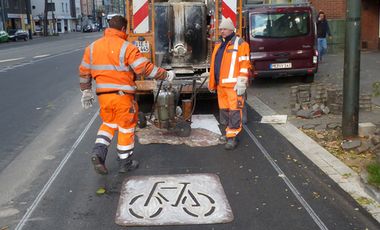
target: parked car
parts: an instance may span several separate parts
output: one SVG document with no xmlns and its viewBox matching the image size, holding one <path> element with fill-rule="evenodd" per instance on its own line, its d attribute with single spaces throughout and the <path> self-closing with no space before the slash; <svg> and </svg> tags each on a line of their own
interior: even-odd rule
<svg viewBox="0 0 380 230">
<path fill-rule="evenodd" d="M 86 24 L 88 25 L 84 25 L 82 28 L 82 32 L 92 32 L 93 30 L 93 28 L 91 24 Z"/>
<path fill-rule="evenodd" d="M 36 25 L 35 28 L 35 35 L 41 35 L 43 33 L 43 29 L 42 26 Z"/>
<path fill-rule="evenodd" d="M 313 7 L 308 4 L 301 4 L 277 5 L 248 5 L 245 10 L 246 14 L 245 16 L 248 23 L 245 38 L 250 45 L 251 53 L 250 57 L 254 67 L 253 77 L 260 78 L 270 77 L 275 78 L 280 77 L 303 76 L 306 83 L 314 81 L 314 75 L 318 69 L 316 39 L 316 32 L 315 11 Z"/>
<path fill-rule="evenodd" d="M 0 31 L 0 42 L 8 42 L 9 40 L 9 36 L 7 32 L 5 31 Z"/>
<path fill-rule="evenodd" d="M 18 40 L 22 40 L 27 41 L 29 36 L 28 32 L 24 30 L 20 29 L 12 29 L 8 31 L 9 36 L 10 40 L 16 41 Z"/>
</svg>

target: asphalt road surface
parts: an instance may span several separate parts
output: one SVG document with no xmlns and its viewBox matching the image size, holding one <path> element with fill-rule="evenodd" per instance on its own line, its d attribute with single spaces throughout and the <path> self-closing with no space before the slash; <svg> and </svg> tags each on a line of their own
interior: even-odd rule
<svg viewBox="0 0 380 230">
<path fill-rule="evenodd" d="M 235 229 L 239 230 L 254 229 L 379 229 L 380 225 L 347 194 L 283 137 L 268 125 L 258 123 L 260 117 L 254 110 L 249 109 L 250 122 L 245 126 L 241 134 L 239 146 L 235 151 L 225 151 L 222 145 L 211 147 L 189 147 L 182 145 L 136 145 L 135 156 L 140 162 L 140 169 L 125 175 L 117 174 L 115 142 L 110 149 L 107 164 L 110 171 L 110 175 L 104 176 L 96 175 L 90 163 L 91 150 L 97 130 L 101 122 L 97 115 L 97 105 L 86 112 L 80 107 L 80 93 L 78 87 L 77 70 L 85 45 L 101 34 L 77 34 L 44 42 L 36 41 L 8 47 L 0 46 L 0 103 L 1 107 L 0 154 L 0 228 L 7 226 L 12 229 L 126 229 L 115 224 L 115 217 L 123 181 L 130 176 L 170 175 L 179 174 L 209 173 L 218 175 L 235 218 L 231 223 L 202 225 L 128 227 L 128 229 Z M 217 113 L 214 102 L 206 101 L 197 104 L 197 113 Z M 99 187 L 105 187 L 108 191 L 99 197 L 96 192 Z"/>
</svg>

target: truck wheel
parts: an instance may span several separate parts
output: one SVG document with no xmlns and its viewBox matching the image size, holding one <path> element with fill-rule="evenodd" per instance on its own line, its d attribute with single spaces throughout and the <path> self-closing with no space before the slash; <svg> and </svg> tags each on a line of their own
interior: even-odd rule
<svg viewBox="0 0 380 230">
<path fill-rule="evenodd" d="M 314 80 L 314 74 L 310 75 L 308 75 L 304 76 L 304 77 L 303 81 L 306 83 L 312 83 Z"/>
</svg>

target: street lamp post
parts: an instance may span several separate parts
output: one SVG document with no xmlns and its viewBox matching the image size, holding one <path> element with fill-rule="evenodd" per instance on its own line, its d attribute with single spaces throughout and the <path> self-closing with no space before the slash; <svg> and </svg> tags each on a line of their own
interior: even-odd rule
<svg viewBox="0 0 380 230">
<path fill-rule="evenodd" d="M 92 0 L 92 4 L 93 2 L 92 7 L 92 13 L 94 22 L 96 22 L 96 17 L 95 4 L 95 0 Z"/>
<path fill-rule="evenodd" d="M 345 31 L 345 49 L 344 68 L 343 91 L 343 103 L 342 126 L 342 133 L 344 138 L 354 137 L 358 135 L 359 109 L 360 79 L 360 41 L 361 19 L 361 1 L 355 0 L 347 0 L 347 15 Z"/>
</svg>

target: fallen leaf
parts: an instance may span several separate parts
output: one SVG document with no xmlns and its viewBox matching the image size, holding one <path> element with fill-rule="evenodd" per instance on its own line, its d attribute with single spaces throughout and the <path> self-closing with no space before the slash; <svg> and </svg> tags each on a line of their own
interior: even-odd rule
<svg viewBox="0 0 380 230">
<path fill-rule="evenodd" d="M 102 187 L 100 187 L 96 192 L 97 195 L 104 195 L 106 193 L 106 189 Z"/>
</svg>

